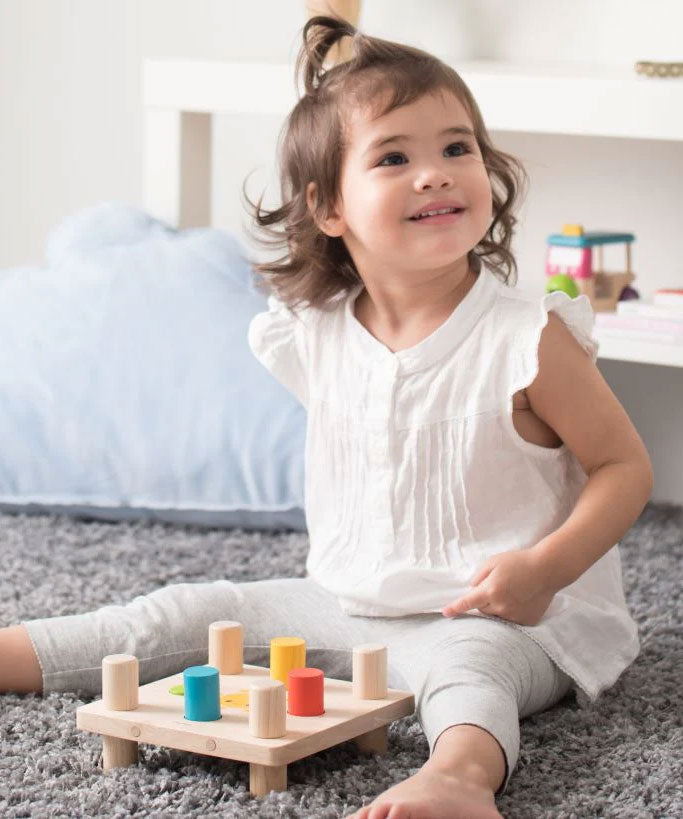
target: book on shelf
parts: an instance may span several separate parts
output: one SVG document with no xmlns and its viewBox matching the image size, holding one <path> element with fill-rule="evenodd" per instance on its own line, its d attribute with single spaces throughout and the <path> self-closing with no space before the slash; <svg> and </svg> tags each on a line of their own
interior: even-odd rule
<svg viewBox="0 0 683 819">
<path fill-rule="evenodd" d="M 650 303 L 646 303 L 639 300 L 627 300 L 625 301 L 619 301 L 616 306 L 616 315 L 623 316 L 641 316 L 651 318 L 683 322 L 683 305 L 679 306 L 671 305 L 657 305 Z"/>
<path fill-rule="evenodd" d="M 671 288 L 661 288 L 654 292 L 652 301 L 654 305 L 678 307 L 683 310 L 683 289 Z"/>
<path fill-rule="evenodd" d="M 683 344 L 683 320 L 669 320 L 660 318 L 637 315 L 624 315 L 617 313 L 595 312 L 595 332 L 603 337 L 648 341 L 667 344 Z"/>
<path fill-rule="evenodd" d="M 638 341 L 666 345 L 675 345 L 683 348 L 683 335 L 667 333 L 640 331 L 628 331 L 612 329 L 602 329 L 596 328 L 595 335 L 597 341 L 605 339 L 613 339 L 623 341 Z"/>
</svg>

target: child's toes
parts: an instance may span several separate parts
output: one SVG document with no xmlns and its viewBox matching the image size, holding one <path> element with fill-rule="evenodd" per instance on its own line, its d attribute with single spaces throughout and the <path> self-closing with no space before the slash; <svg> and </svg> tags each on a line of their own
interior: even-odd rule
<svg viewBox="0 0 683 819">
<path fill-rule="evenodd" d="M 368 814 L 367 819 L 408 819 L 409 814 L 406 811 L 405 806 L 398 805 L 394 805 L 385 802 L 380 804 L 372 805 Z"/>
<path fill-rule="evenodd" d="M 366 806 L 353 813 L 346 816 L 345 819 L 368 819 L 368 815 L 370 810 L 370 806 Z"/>
</svg>

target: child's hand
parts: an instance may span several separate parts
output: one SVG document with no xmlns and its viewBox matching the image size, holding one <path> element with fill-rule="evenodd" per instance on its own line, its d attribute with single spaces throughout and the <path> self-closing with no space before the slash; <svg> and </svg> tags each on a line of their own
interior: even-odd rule
<svg viewBox="0 0 683 819">
<path fill-rule="evenodd" d="M 481 565 L 470 581 L 470 585 L 476 588 L 444 608 L 441 614 L 448 616 L 464 613 L 473 609 L 479 609 L 483 613 L 500 617 L 523 625 L 532 626 L 538 623 L 549 606 L 556 590 L 551 588 L 539 563 L 537 553 L 528 548 L 522 550 L 504 552 L 493 555 Z"/>
</svg>

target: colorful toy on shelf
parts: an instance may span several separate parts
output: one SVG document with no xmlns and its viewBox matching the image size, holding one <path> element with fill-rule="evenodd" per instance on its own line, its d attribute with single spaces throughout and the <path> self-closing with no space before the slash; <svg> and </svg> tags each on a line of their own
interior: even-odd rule
<svg viewBox="0 0 683 819">
<path fill-rule="evenodd" d="M 139 662 L 133 654 L 108 655 L 102 659 L 102 699 L 77 708 L 77 728 L 103 735 L 103 770 L 136 764 L 140 742 L 250 763 L 250 792 L 256 796 L 287 789 L 287 764 L 352 739 L 363 752 L 386 753 L 390 722 L 413 713 L 415 704 L 412 692 L 387 688 L 387 646 L 371 643 L 352 647 L 352 682 L 327 678 L 321 669 L 306 667 L 306 642 L 298 637 L 276 637 L 271 640 L 270 668 L 243 664 L 243 625 L 235 621 L 216 621 L 209 626 L 208 665 L 189 667 L 182 673 L 139 686 Z"/>
<path fill-rule="evenodd" d="M 548 248 L 546 262 L 546 291 L 563 290 L 573 297 L 583 294 L 587 295 L 595 312 L 615 311 L 617 302 L 622 298 L 638 298 L 638 292 L 629 286 L 636 279 L 631 269 L 630 245 L 635 239 L 634 234 L 613 232 L 584 232 L 582 224 L 565 224 L 561 234 L 551 234 L 547 240 Z M 622 272 L 606 272 L 603 266 L 603 245 L 621 243 L 626 245 L 626 269 Z M 593 247 L 597 248 L 597 267 L 594 263 Z"/>
<path fill-rule="evenodd" d="M 546 292 L 563 291 L 572 298 L 582 295 L 576 283 L 571 275 L 562 273 L 564 274 L 555 274 L 548 278 L 546 286 Z"/>
</svg>

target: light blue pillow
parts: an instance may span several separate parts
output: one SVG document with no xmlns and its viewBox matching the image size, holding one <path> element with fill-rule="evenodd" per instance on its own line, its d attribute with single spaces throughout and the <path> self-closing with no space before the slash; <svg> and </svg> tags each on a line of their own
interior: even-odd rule
<svg viewBox="0 0 683 819">
<path fill-rule="evenodd" d="M 105 202 L 76 213 L 48 235 L 45 268 L 19 267 L 0 272 L 0 509 L 7 511 L 48 511 L 111 520 L 139 518 L 251 529 L 306 529 L 303 509 L 305 409 L 253 356 L 246 337 L 251 316 L 266 309 L 266 298 L 255 289 L 250 268 L 235 235 L 209 228 L 176 230 L 125 204 Z"/>
</svg>

